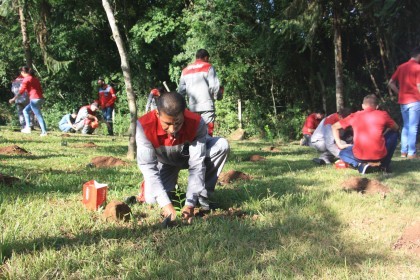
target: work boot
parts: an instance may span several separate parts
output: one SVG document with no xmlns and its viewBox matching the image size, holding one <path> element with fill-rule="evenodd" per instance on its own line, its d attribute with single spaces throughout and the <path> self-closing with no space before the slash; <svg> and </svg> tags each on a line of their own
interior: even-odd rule
<svg viewBox="0 0 420 280">
<path fill-rule="evenodd" d="M 319 165 L 325 165 L 326 163 L 323 159 L 317 158 L 313 158 L 312 160 L 313 162 L 318 164 Z"/>
</svg>

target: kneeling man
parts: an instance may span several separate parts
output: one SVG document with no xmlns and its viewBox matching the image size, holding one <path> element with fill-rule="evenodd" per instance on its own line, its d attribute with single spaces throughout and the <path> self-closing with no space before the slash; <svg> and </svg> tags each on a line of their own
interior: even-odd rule
<svg viewBox="0 0 420 280">
<path fill-rule="evenodd" d="M 136 136 L 137 152 L 137 162 L 144 178 L 144 198 L 146 203 L 157 203 L 163 210 L 164 216 L 175 220 L 176 212 L 167 193 L 174 191 L 180 169 L 188 169 L 189 173 L 185 204 L 182 210 L 183 218 L 192 218 L 194 207 L 199 203 L 204 211 L 209 209 L 209 198 L 214 191 L 217 180 L 225 163 L 229 150 L 229 145 L 226 139 L 218 137 L 209 137 L 207 133 L 207 126 L 200 115 L 187 111 L 185 99 L 179 94 L 175 92 L 163 93 L 157 101 L 157 110 L 148 113 L 138 119 Z"/>
</svg>

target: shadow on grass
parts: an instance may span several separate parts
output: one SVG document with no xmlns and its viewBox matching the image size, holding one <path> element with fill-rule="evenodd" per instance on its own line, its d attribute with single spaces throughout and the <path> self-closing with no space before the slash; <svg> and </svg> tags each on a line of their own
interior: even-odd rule
<svg viewBox="0 0 420 280">
<path fill-rule="evenodd" d="M 387 256 L 364 252 L 355 245 L 340 237 L 341 224 L 334 213 L 320 201 L 312 201 L 311 206 L 316 208 L 316 215 L 309 215 L 305 213 L 308 201 L 298 199 L 290 202 L 287 208 L 273 206 L 271 211 L 278 213 L 278 217 L 261 218 L 259 223 L 249 218 L 210 216 L 206 219 L 197 219 L 193 225 L 161 230 L 159 225 L 151 226 L 114 226 L 101 230 L 85 230 L 74 235 L 44 236 L 23 240 L 4 240 L 1 246 L 2 257 L 7 259 L 14 255 L 26 254 L 51 250 L 59 251 L 88 250 L 93 245 L 99 246 L 94 251 L 104 252 L 103 259 L 93 256 L 98 263 L 119 264 L 124 260 L 129 259 L 130 267 L 124 267 L 124 275 L 129 278 L 154 278 L 161 279 L 169 277 L 173 279 L 198 278 L 205 275 L 207 279 L 232 278 L 245 278 L 258 275 L 268 278 L 274 277 L 319 276 L 328 268 L 359 269 L 360 263 L 373 260 L 383 262 Z M 107 245 L 111 247 L 110 242 L 131 243 L 136 245 L 119 246 L 115 254 L 107 254 Z M 98 271 L 96 277 L 111 276 L 113 270 L 110 268 L 106 271 Z M 81 259 L 80 267 L 73 265 L 73 269 L 80 270 L 85 265 Z M 145 262 L 149 263 L 148 267 L 143 266 Z"/>
</svg>

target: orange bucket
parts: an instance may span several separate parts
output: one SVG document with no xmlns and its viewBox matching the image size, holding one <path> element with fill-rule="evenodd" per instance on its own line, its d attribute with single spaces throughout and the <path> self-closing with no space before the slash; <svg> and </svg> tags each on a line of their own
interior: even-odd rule
<svg viewBox="0 0 420 280">
<path fill-rule="evenodd" d="M 92 180 L 87 182 L 83 185 L 83 198 L 82 203 L 84 204 L 87 209 L 93 210 L 97 210 L 100 206 L 106 202 L 107 188 L 107 184 L 102 184 L 95 181 L 96 180 Z"/>
</svg>

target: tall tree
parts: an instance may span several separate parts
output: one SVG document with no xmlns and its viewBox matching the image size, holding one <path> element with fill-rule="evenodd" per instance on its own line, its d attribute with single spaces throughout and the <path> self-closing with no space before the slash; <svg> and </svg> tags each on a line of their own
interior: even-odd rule
<svg viewBox="0 0 420 280">
<path fill-rule="evenodd" d="M 343 69 L 342 47 L 341 26 L 341 5 L 339 0 L 334 0 L 333 7 L 333 17 L 334 49 L 335 72 L 336 92 L 336 110 L 338 111 L 344 107 L 344 92 Z"/>
<path fill-rule="evenodd" d="M 25 0 L 20 0 L 18 6 L 19 17 L 22 36 L 23 47 L 27 66 L 32 67 L 32 57 L 29 39 L 27 29 L 26 10 L 27 12 L 27 1 Z"/>
<path fill-rule="evenodd" d="M 135 159 L 136 151 L 136 144 L 135 139 L 137 118 L 136 97 L 132 87 L 131 76 L 131 72 L 129 63 L 124 43 L 120 35 L 120 33 L 116 23 L 113 11 L 110 4 L 108 0 L 102 0 L 102 4 L 105 10 L 110 26 L 112 30 L 113 36 L 119 52 L 121 60 L 121 68 L 123 73 L 125 84 L 130 114 L 130 121 L 131 119 L 129 130 L 129 140 L 127 158 L 131 159 Z"/>
</svg>

